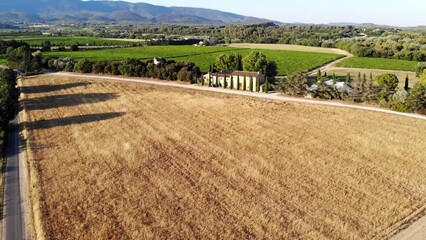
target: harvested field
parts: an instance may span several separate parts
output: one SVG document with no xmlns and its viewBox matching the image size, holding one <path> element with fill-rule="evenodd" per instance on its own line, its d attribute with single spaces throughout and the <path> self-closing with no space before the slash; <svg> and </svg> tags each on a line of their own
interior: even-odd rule
<svg viewBox="0 0 426 240">
<path fill-rule="evenodd" d="M 374 69 L 392 70 L 399 71 L 408 71 L 415 72 L 417 63 L 416 61 L 399 60 L 395 59 L 375 58 L 357 57 L 353 57 L 344 60 L 336 64 L 337 67 L 355 68 Z"/>
<path fill-rule="evenodd" d="M 424 161 L 426 136 L 426 121 L 366 111 L 278 102 L 190 90 L 139 84 L 88 80 L 54 76 L 38 76 L 23 80 L 23 103 L 27 112 L 25 123 L 33 163 L 39 174 L 41 212 L 46 236 L 51 239 L 356 239 L 385 238 L 401 225 L 406 218 L 426 205 L 426 165 Z"/>
<path fill-rule="evenodd" d="M 227 46 L 232 47 L 239 48 L 260 49 L 280 50 L 293 51 L 311 52 L 322 53 L 338 54 L 343 55 L 350 55 L 349 53 L 343 50 L 335 48 L 327 48 L 315 47 L 298 45 L 280 44 L 263 44 L 243 43 L 237 43 L 233 44 L 230 44 Z"/>
</svg>

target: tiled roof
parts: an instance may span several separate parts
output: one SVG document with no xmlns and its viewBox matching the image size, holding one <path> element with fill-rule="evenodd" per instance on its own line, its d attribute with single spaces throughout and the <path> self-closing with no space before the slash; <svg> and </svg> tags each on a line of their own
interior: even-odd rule
<svg viewBox="0 0 426 240">
<path fill-rule="evenodd" d="M 257 77 L 261 74 L 259 72 L 255 72 L 241 71 L 236 71 L 232 72 L 232 75 L 235 76 L 235 75 L 240 76 L 253 77 Z"/>
<path fill-rule="evenodd" d="M 259 72 L 255 72 L 241 71 L 236 71 L 232 72 L 223 72 L 211 73 L 212 76 L 224 77 L 226 75 L 228 77 L 232 76 L 249 77 L 257 77 L 261 74 Z"/>
</svg>

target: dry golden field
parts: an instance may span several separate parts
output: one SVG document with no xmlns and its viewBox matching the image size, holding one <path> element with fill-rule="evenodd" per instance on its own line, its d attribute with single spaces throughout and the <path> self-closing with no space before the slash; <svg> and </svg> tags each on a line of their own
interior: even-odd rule
<svg viewBox="0 0 426 240">
<path fill-rule="evenodd" d="M 30 160 L 39 177 L 41 217 L 47 239 L 384 239 L 407 221 L 413 213 L 424 211 L 426 204 L 426 121 L 358 110 L 278 102 L 190 90 L 130 83 L 88 80 L 54 76 L 30 77 L 22 81 L 23 101 L 26 111 L 27 142 L 30 147 Z"/>
<path fill-rule="evenodd" d="M 230 44 L 227 46 L 232 47 L 239 48 L 260 49 L 280 50 L 295 51 L 309 52 L 326 53 L 337 54 L 346 55 L 350 55 L 349 53 L 343 50 L 335 48 L 327 48 L 315 47 L 298 45 L 280 44 L 263 44 L 243 43 L 237 43 L 233 44 Z"/>
</svg>

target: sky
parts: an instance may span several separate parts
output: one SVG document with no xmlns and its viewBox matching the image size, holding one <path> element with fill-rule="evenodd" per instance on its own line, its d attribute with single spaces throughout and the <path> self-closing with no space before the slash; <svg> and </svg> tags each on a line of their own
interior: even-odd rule
<svg viewBox="0 0 426 240">
<path fill-rule="evenodd" d="M 132 2 L 144 2 L 156 5 L 167 6 L 201 7 L 215 9 L 234 13 L 244 15 L 270 19 L 288 23 L 298 22 L 305 23 L 314 23 L 318 24 L 322 23 L 341 22 L 368 23 L 382 24 L 398 26 L 409 26 L 426 25 L 426 0 L 315 0 L 250 0 L 165 0 L 124 0 Z"/>
</svg>

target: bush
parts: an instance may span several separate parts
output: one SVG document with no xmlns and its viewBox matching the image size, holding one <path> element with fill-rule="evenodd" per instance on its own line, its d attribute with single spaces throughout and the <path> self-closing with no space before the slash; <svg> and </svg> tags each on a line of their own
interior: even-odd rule
<svg viewBox="0 0 426 240">
<path fill-rule="evenodd" d="M 86 59 L 81 59 L 75 64 L 74 69 L 75 72 L 84 73 L 91 73 L 93 68 L 93 63 L 90 61 Z"/>
<path fill-rule="evenodd" d="M 419 77 L 426 69 L 426 62 L 419 62 L 416 67 L 416 75 Z"/>
<path fill-rule="evenodd" d="M 399 81 L 396 75 L 395 74 L 385 73 L 386 74 L 382 74 L 376 77 L 376 81 L 379 86 L 384 87 L 382 88 L 386 91 L 395 91 L 395 90 L 399 83 Z"/>
<path fill-rule="evenodd" d="M 308 82 L 307 76 L 303 74 L 295 74 L 288 76 L 278 81 L 275 87 L 276 90 L 282 93 L 289 94 L 289 95 L 302 96 L 306 95 L 307 92 Z"/>
<path fill-rule="evenodd" d="M 422 81 L 417 83 L 416 83 L 412 89 L 411 88 L 410 94 L 407 100 L 407 104 L 410 110 L 416 113 L 426 115 L 426 81 Z"/>
<path fill-rule="evenodd" d="M 120 75 L 121 73 L 119 69 L 121 64 L 119 62 L 115 62 L 111 61 L 109 63 L 108 61 L 105 67 L 104 72 L 104 73 L 109 74 L 116 75 Z"/>
<path fill-rule="evenodd" d="M 46 59 L 43 60 L 43 66 L 46 68 L 56 71 L 64 71 L 72 72 L 74 67 L 74 61 L 73 59 L 68 57 L 60 58 L 51 58 L 53 57 Z"/>
<path fill-rule="evenodd" d="M 392 96 L 391 105 L 392 110 L 403 112 L 409 112 L 409 108 L 407 104 L 407 100 L 409 96 L 409 94 L 408 92 L 404 90 L 399 90 L 401 91 L 398 91 Z"/>
<path fill-rule="evenodd" d="M 70 50 L 73 51 L 78 51 L 79 50 L 79 46 L 77 44 L 73 44 L 72 46 L 71 44 Z"/>
</svg>

